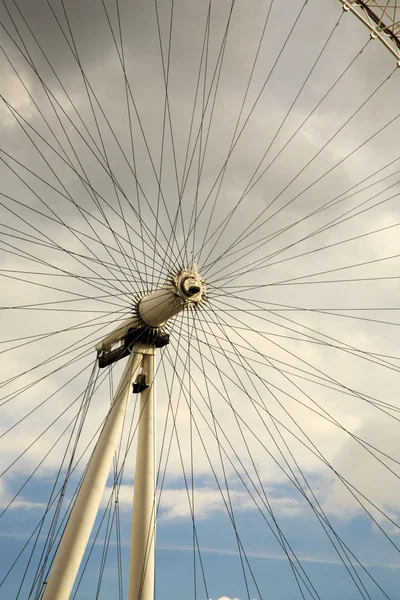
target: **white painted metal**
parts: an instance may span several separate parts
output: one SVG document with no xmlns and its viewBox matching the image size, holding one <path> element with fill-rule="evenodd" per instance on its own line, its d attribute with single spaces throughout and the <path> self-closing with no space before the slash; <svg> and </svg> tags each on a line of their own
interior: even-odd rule
<svg viewBox="0 0 400 600">
<path fill-rule="evenodd" d="M 159 327 L 165 324 L 168 319 L 176 315 L 184 309 L 186 303 L 185 299 L 178 295 L 173 293 L 172 288 L 158 290 L 144 297 L 139 304 L 139 313 L 142 320 L 148 325 L 152 327 Z"/>
<path fill-rule="evenodd" d="M 393 0 L 390 2 L 387 0 L 339 0 L 343 6 L 343 9 L 352 13 L 370 30 L 371 39 L 379 39 L 382 43 L 397 59 L 397 64 L 400 68 L 400 22 L 398 16 L 400 12 L 400 0 Z"/>
<path fill-rule="evenodd" d="M 123 339 L 127 334 L 129 329 L 133 329 L 139 326 L 140 323 L 136 317 L 132 317 L 121 322 L 116 329 L 100 342 L 95 348 L 97 351 L 108 350 L 114 345 Z"/>
<path fill-rule="evenodd" d="M 121 432 L 129 398 L 132 392 L 132 383 L 140 367 L 143 354 L 138 351 L 130 355 L 115 395 L 113 404 L 90 460 L 87 471 L 70 516 L 43 596 L 43 600 L 68 600 L 96 517 L 111 465 L 114 454 Z"/>
<path fill-rule="evenodd" d="M 176 274 L 173 278 L 169 286 L 153 292 L 141 299 L 138 306 L 139 314 L 144 323 L 152 327 L 161 327 L 172 317 L 176 315 L 186 307 L 201 303 L 205 295 L 205 285 L 198 272 L 196 266 Z"/>
<path fill-rule="evenodd" d="M 141 393 L 141 412 L 138 437 L 132 529 L 131 572 L 129 600 L 154 600 L 155 526 L 155 435 L 154 375 L 155 348 L 138 342 L 130 355 L 116 393 L 112 407 L 90 460 L 89 465 L 66 527 L 42 600 L 68 600 L 96 517 L 111 465 L 112 460 L 121 432 L 133 381 L 142 365 L 149 387 Z M 186 307 L 200 304 L 205 298 L 205 286 L 195 266 L 174 276 L 170 285 L 154 292 L 141 299 L 138 305 L 138 315 L 126 320 L 95 347 L 98 352 L 106 352 L 125 338 L 129 331 L 145 324 L 155 328 L 160 327 Z"/>
<path fill-rule="evenodd" d="M 137 449 L 131 538 L 130 579 L 129 600 L 154 600 L 155 533 L 155 414 L 154 393 L 155 349 L 151 348 L 144 357 L 142 373 L 146 373 L 146 381 L 150 386 L 141 393 L 140 414 Z"/>
</svg>

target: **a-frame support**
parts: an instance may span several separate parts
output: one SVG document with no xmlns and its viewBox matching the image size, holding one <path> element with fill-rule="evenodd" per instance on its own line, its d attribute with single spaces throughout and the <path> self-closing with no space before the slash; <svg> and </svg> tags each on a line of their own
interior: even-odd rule
<svg viewBox="0 0 400 600">
<path fill-rule="evenodd" d="M 104 424 L 73 507 L 56 556 L 43 596 L 43 600 L 68 600 L 72 590 L 96 517 L 111 467 L 114 454 L 121 434 L 130 396 L 132 392 L 132 385 L 141 369 L 146 378 L 146 386 L 141 393 L 141 400 L 136 467 L 134 502 L 132 525 L 131 575 L 129 600 L 154 600 L 155 501 L 154 400 L 154 378 L 155 346 L 138 343 L 134 347 L 129 357 L 115 395 L 112 406 Z"/>
</svg>

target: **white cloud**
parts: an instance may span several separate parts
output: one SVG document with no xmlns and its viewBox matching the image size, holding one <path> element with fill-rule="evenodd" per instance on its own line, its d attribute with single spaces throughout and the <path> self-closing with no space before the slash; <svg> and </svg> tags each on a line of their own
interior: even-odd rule
<svg viewBox="0 0 400 600">
<path fill-rule="evenodd" d="M 327 511 L 340 517 L 347 518 L 365 513 L 358 501 L 359 500 L 380 524 L 390 528 L 391 532 L 399 533 L 399 528 L 395 528 L 379 510 L 386 514 L 400 526 L 400 470 L 399 466 L 400 458 L 398 443 L 398 430 L 397 421 L 385 418 L 381 415 L 371 419 L 365 420 L 356 432 L 358 436 L 368 440 L 370 453 L 354 441 L 350 439 L 346 441 L 340 449 L 334 461 L 333 465 L 351 485 L 350 490 L 336 477 L 332 474 L 324 484 L 323 498 L 325 507 Z M 378 455 L 378 461 L 372 454 Z"/>
<path fill-rule="evenodd" d="M 235 512 L 240 511 L 256 510 L 259 505 L 265 510 L 257 496 L 255 503 L 247 492 L 231 489 L 228 494 L 227 489 L 218 490 L 206 487 L 195 487 L 194 493 L 195 519 L 203 519 L 213 517 L 217 513 L 230 509 L 230 502 Z M 191 488 L 188 493 L 186 489 L 171 489 L 167 488 L 157 492 L 157 503 L 161 493 L 160 506 L 161 512 L 159 518 L 163 520 L 171 520 L 191 517 L 192 495 Z M 271 497 L 269 502 L 276 516 L 287 517 L 297 517 L 302 509 L 302 504 L 290 497 Z M 133 486 L 121 485 L 118 498 L 120 507 L 130 510 L 132 505 L 134 490 Z M 102 500 L 102 505 L 106 506 L 112 493 L 112 487 L 106 487 Z"/>
<path fill-rule="evenodd" d="M 28 510 L 37 509 L 41 509 L 46 507 L 46 503 L 32 501 L 23 497 L 24 496 L 20 496 L 15 500 L 13 500 L 13 496 L 8 490 L 4 482 L 0 480 L 0 510 L 8 507 L 13 510 L 22 509 Z"/>
<path fill-rule="evenodd" d="M 218 599 L 219 600 L 240 600 L 237 598 L 232 598 L 232 599 L 226 596 L 223 596 Z M 211 598 L 210 600 L 212 600 Z"/>
<path fill-rule="evenodd" d="M 0 70 L 0 87 L 7 92 L 3 94 L 5 101 L 0 100 L 0 126 L 5 129 L 19 127 L 17 120 L 20 114 L 24 119 L 29 120 L 36 110 L 29 95 L 32 90 L 32 84 L 26 74 L 22 74 L 22 80 L 26 87 L 26 89 L 16 74 L 10 70 L 6 72 Z M 16 112 L 15 117 L 12 108 Z M 7 107 L 7 102 L 11 108 Z"/>
</svg>

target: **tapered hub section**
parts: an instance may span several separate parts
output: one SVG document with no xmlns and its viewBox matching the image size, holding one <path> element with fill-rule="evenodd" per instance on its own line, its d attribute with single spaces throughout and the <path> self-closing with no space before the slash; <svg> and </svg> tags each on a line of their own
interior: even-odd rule
<svg viewBox="0 0 400 600">
<path fill-rule="evenodd" d="M 184 310 L 197 308 L 206 300 L 206 286 L 196 267 L 192 267 L 187 269 L 183 269 L 172 276 L 169 284 L 143 297 L 138 304 L 138 314 L 143 324 L 155 328 L 164 326 L 171 317 L 175 316 Z"/>
</svg>

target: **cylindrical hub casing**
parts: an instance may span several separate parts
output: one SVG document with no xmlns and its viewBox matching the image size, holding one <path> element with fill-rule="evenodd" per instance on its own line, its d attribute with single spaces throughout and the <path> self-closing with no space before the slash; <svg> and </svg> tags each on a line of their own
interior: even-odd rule
<svg viewBox="0 0 400 600">
<path fill-rule="evenodd" d="M 140 318 L 148 325 L 152 327 L 160 327 L 166 323 L 170 318 L 176 315 L 184 309 L 185 304 L 185 300 L 179 296 L 173 293 L 172 288 L 165 288 L 156 291 L 142 298 L 138 306 Z"/>
</svg>

